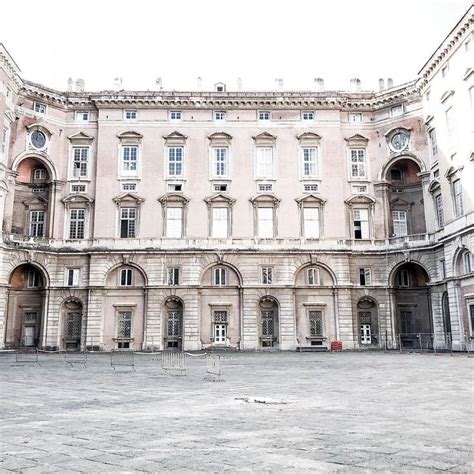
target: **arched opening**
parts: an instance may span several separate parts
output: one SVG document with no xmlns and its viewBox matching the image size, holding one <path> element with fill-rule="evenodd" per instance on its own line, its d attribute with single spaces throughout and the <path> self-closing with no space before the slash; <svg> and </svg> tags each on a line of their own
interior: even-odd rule
<svg viewBox="0 0 474 474">
<path fill-rule="evenodd" d="M 184 306 L 182 300 L 176 297 L 170 297 L 165 300 L 164 305 L 164 348 L 170 350 L 183 350 L 183 322 Z"/>
<path fill-rule="evenodd" d="M 446 335 L 451 334 L 451 322 L 449 304 L 449 297 L 447 292 L 444 292 L 442 296 L 442 310 L 443 322 L 444 332 Z"/>
<path fill-rule="evenodd" d="M 70 298 L 64 302 L 62 310 L 63 314 L 63 322 L 62 345 L 64 350 L 69 351 L 77 351 L 81 349 L 82 329 L 83 307 L 82 302 L 75 298 Z"/>
<path fill-rule="evenodd" d="M 236 268 L 224 262 L 219 262 L 211 265 L 204 269 L 201 277 L 200 302 L 201 313 L 200 324 L 200 337 L 203 348 L 214 346 L 221 347 L 239 347 L 241 335 L 240 316 L 241 298 L 240 294 L 241 276 Z"/>
<path fill-rule="evenodd" d="M 44 319 L 45 315 L 43 314 L 46 280 L 45 276 L 41 270 L 32 264 L 25 263 L 15 268 L 11 274 L 9 279 L 10 287 L 8 294 L 7 318 L 5 338 L 5 346 L 9 348 L 32 347 L 38 347 L 42 345 L 42 341 L 44 328 Z"/>
<path fill-rule="evenodd" d="M 363 347 L 378 346 L 379 342 L 378 315 L 377 304 L 372 298 L 364 297 L 359 300 L 357 304 L 357 316 L 359 332 L 359 344 Z"/>
<path fill-rule="evenodd" d="M 411 159 L 407 158 L 402 158 L 394 162 L 387 170 L 384 179 L 390 183 L 388 198 L 390 209 L 390 214 L 389 231 L 391 236 L 400 237 L 416 234 L 422 234 L 426 232 L 425 213 L 424 209 L 422 184 L 419 165 Z"/>
<path fill-rule="evenodd" d="M 412 347 L 416 349 L 429 346 L 432 339 L 433 328 L 429 298 L 429 289 L 427 285 L 429 278 L 427 273 L 421 265 L 413 262 L 407 262 L 398 267 L 394 273 L 393 278 L 393 282 L 396 304 L 396 318 L 395 323 L 396 331 L 399 335 L 402 346 L 408 348 Z"/>
<path fill-rule="evenodd" d="M 14 210 L 12 217 L 11 230 L 12 234 L 37 238 L 49 237 L 49 207 L 52 181 L 52 177 L 47 166 L 38 157 L 25 157 L 17 166 L 16 170 L 18 174 L 15 179 Z"/>
<path fill-rule="evenodd" d="M 279 312 L 278 303 L 276 299 L 270 296 L 266 296 L 261 298 L 259 302 L 260 334 L 260 344 L 262 348 L 273 348 L 277 346 L 279 341 Z"/>
</svg>

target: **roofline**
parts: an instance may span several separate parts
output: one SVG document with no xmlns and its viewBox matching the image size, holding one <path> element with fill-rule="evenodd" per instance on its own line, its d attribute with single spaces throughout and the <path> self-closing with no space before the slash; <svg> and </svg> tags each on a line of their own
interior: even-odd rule
<svg viewBox="0 0 474 474">
<path fill-rule="evenodd" d="M 454 35 L 452 34 L 459 29 L 460 25 L 464 23 L 469 21 L 470 16 L 470 23 L 474 22 L 474 4 L 471 4 L 470 8 L 466 12 L 463 16 L 445 37 L 430 57 L 421 68 L 418 73 L 418 76 L 421 76 L 428 64 L 434 62 L 441 54 L 441 50 L 446 49 L 442 47 L 447 43 L 447 42 L 450 37 Z"/>
<path fill-rule="evenodd" d="M 21 71 L 20 67 L 18 65 L 15 61 L 12 56 L 7 49 L 5 45 L 1 42 L 0 43 L 0 52 L 3 48 L 3 52 L 9 61 L 14 65 L 17 70 L 18 73 L 22 72 Z"/>
</svg>

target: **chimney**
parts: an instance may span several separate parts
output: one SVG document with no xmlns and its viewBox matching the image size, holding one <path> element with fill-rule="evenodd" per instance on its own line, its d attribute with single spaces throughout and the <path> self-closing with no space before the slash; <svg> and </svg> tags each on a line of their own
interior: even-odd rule
<svg viewBox="0 0 474 474">
<path fill-rule="evenodd" d="M 276 78 L 275 81 L 277 85 L 277 90 L 282 91 L 284 83 L 283 78 Z"/>
<path fill-rule="evenodd" d="M 379 91 L 383 91 L 385 88 L 385 83 L 383 78 L 379 78 Z"/>
<path fill-rule="evenodd" d="M 359 92 L 361 89 L 361 82 L 359 78 L 352 78 L 350 81 L 350 91 L 353 92 Z"/>
<path fill-rule="evenodd" d="M 70 78 L 68 78 L 67 83 L 67 90 L 68 92 L 72 92 L 73 88 L 73 80 L 70 76 Z"/>
<path fill-rule="evenodd" d="M 114 89 L 117 90 L 121 90 L 122 88 L 122 78 L 120 77 L 115 77 L 114 80 Z"/>
<path fill-rule="evenodd" d="M 78 78 L 80 79 L 76 79 L 75 84 L 75 88 L 77 92 L 84 92 L 85 86 L 85 84 L 84 79 Z"/>
<path fill-rule="evenodd" d="M 161 77 L 157 77 L 155 81 L 155 84 L 157 89 L 162 90 L 162 79 Z"/>
<path fill-rule="evenodd" d="M 242 79 L 243 78 L 239 77 L 237 79 L 237 89 L 239 92 L 242 91 L 243 86 Z"/>
<path fill-rule="evenodd" d="M 324 89 L 324 79 L 322 78 L 315 78 L 314 81 L 316 88 L 317 91 L 323 91 Z"/>
<path fill-rule="evenodd" d="M 393 81 L 393 79 L 392 78 L 388 78 L 387 81 L 387 88 L 389 89 L 393 87 L 394 86 Z"/>
<path fill-rule="evenodd" d="M 197 89 L 198 91 L 202 91 L 202 77 L 199 76 L 197 79 Z"/>
</svg>

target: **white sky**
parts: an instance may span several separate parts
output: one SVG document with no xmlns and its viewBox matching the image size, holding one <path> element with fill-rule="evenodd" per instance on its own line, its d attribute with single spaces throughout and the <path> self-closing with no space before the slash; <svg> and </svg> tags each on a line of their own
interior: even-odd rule
<svg viewBox="0 0 474 474">
<path fill-rule="evenodd" d="M 197 76 L 203 77 L 203 89 L 212 89 L 215 82 L 226 82 L 228 90 L 236 90 L 237 77 L 242 77 L 244 90 L 275 88 L 275 78 L 283 77 L 285 89 L 311 89 L 315 77 L 324 77 L 326 89 L 347 89 L 350 77 L 360 77 L 364 89 L 377 89 L 379 77 L 393 77 L 396 85 L 411 80 L 471 4 L 470 0 L 175 0 L 23 0 L 2 3 L 0 38 L 21 69 L 23 77 L 56 89 L 65 90 L 68 77 L 85 78 L 86 90 L 112 89 L 114 77 L 122 76 L 124 89 L 153 89 L 156 77 L 162 77 L 164 89 L 188 90 L 197 88 Z"/>
</svg>

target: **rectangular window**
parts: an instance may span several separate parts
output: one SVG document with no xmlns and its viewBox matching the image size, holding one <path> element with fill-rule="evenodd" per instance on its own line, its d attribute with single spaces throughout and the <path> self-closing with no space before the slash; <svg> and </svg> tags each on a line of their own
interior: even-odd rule
<svg viewBox="0 0 474 474">
<path fill-rule="evenodd" d="M 452 139 L 454 135 L 455 130 L 454 107 L 450 107 L 445 111 L 446 127 L 448 135 L 449 138 Z"/>
<path fill-rule="evenodd" d="M 138 169 L 137 165 L 138 161 L 138 146 L 122 146 L 122 174 L 125 175 L 134 175 L 134 176 L 138 174 Z"/>
<path fill-rule="evenodd" d="M 272 178 L 274 166 L 273 165 L 273 148 L 269 147 L 258 147 L 256 151 L 256 161 L 257 159 L 256 168 L 256 178 Z"/>
<path fill-rule="evenodd" d="M 321 310 L 310 310 L 308 314 L 309 318 L 310 332 L 310 336 L 315 337 L 323 337 L 323 316 Z"/>
<path fill-rule="evenodd" d="M 78 185 L 74 184 L 72 185 L 71 186 L 71 193 L 85 193 L 86 191 L 86 185 L 80 184 L 82 185 Z"/>
<path fill-rule="evenodd" d="M 124 118 L 127 120 L 136 120 L 137 118 L 137 111 L 135 110 L 126 110 L 124 113 Z"/>
<path fill-rule="evenodd" d="M 369 216 L 368 209 L 353 209 L 353 221 L 354 239 L 369 239 Z"/>
<path fill-rule="evenodd" d="M 214 114 L 214 119 L 217 121 L 224 121 L 226 118 L 226 112 L 218 111 L 217 110 Z"/>
<path fill-rule="evenodd" d="M 267 285 L 273 284 L 273 267 L 262 267 L 261 270 L 262 284 L 269 284 Z"/>
<path fill-rule="evenodd" d="M 455 180 L 452 185 L 453 191 L 454 205 L 454 209 L 455 217 L 458 217 L 464 215 L 463 196 L 461 182 L 460 180 Z"/>
<path fill-rule="evenodd" d="M 303 207 L 303 222 L 304 238 L 319 238 L 320 236 L 319 212 L 319 208 Z"/>
<path fill-rule="evenodd" d="M 270 112 L 266 111 L 261 111 L 259 112 L 258 113 L 258 120 L 263 121 L 268 121 L 271 119 L 271 115 Z"/>
<path fill-rule="evenodd" d="M 273 192 L 273 183 L 258 183 L 257 188 L 257 192 L 261 193 L 264 192 Z"/>
<path fill-rule="evenodd" d="M 40 274 L 38 271 L 34 270 L 30 270 L 28 273 L 27 282 L 27 287 L 30 288 L 35 288 L 40 287 L 42 283 Z"/>
<path fill-rule="evenodd" d="M 69 239 L 84 239 L 85 231 L 85 209 L 70 209 L 69 214 L 70 217 L 69 222 Z"/>
<path fill-rule="evenodd" d="M 30 236 L 37 237 L 43 237 L 44 235 L 45 213 L 45 211 L 39 210 L 35 211 L 30 211 Z"/>
<path fill-rule="evenodd" d="M 42 168 L 38 168 L 33 170 L 33 180 L 36 181 L 41 181 L 46 179 L 46 170 Z"/>
<path fill-rule="evenodd" d="M 89 148 L 83 148 L 73 147 L 73 177 L 77 178 L 78 177 L 88 177 L 88 156 Z"/>
<path fill-rule="evenodd" d="M 356 179 L 363 179 L 367 177 L 366 162 L 366 153 L 365 149 L 350 149 L 351 169 L 351 178 Z"/>
<path fill-rule="evenodd" d="M 401 105 L 398 105 L 391 107 L 390 112 L 392 117 L 393 116 L 398 116 L 402 114 L 403 112 L 403 106 Z"/>
<path fill-rule="evenodd" d="M 137 208 L 120 208 L 120 238 L 135 238 L 136 234 L 136 226 Z"/>
<path fill-rule="evenodd" d="M 393 227 L 393 232 L 394 236 L 405 236 L 408 234 L 407 225 L 407 211 L 392 211 Z"/>
<path fill-rule="evenodd" d="M 1 157 L 4 162 L 6 162 L 8 158 L 8 146 L 9 130 L 7 127 L 3 127 L 1 145 L 0 153 L 1 151 Z"/>
<path fill-rule="evenodd" d="M 442 195 L 440 194 L 435 197 L 436 215 L 437 220 L 438 228 L 442 228 L 444 225 L 444 215 L 443 204 Z"/>
<path fill-rule="evenodd" d="M 319 185 L 317 184 L 304 184 L 303 187 L 303 192 L 306 193 L 318 193 L 319 191 Z"/>
<path fill-rule="evenodd" d="M 88 122 L 89 120 L 89 112 L 76 111 L 76 121 L 84 122 Z"/>
<path fill-rule="evenodd" d="M 213 176 L 218 177 L 223 177 L 228 176 L 228 148 L 213 148 L 213 155 L 214 159 L 213 168 Z"/>
<path fill-rule="evenodd" d="M 431 154 L 433 161 L 436 161 L 436 157 L 438 152 L 437 142 L 436 135 L 436 131 L 434 128 L 428 131 L 430 144 Z"/>
<path fill-rule="evenodd" d="M 303 177 L 314 177 L 318 176 L 318 148 L 302 148 L 303 156 Z"/>
<path fill-rule="evenodd" d="M 363 121 L 362 119 L 363 119 L 362 113 L 350 113 L 349 116 L 349 121 L 353 123 L 359 123 Z"/>
<path fill-rule="evenodd" d="M 173 177 L 178 176 L 183 176 L 183 157 L 184 151 L 183 147 L 168 147 L 168 165 L 167 167 L 168 175 Z"/>
<path fill-rule="evenodd" d="M 371 285 L 371 269 L 369 268 L 360 268 L 359 271 L 359 284 L 363 286 L 366 286 Z"/>
<path fill-rule="evenodd" d="M 316 268 L 312 267 L 314 268 L 309 268 L 307 272 L 307 284 L 313 286 L 320 285 L 320 275 L 319 268 Z"/>
<path fill-rule="evenodd" d="M 445 261 L 446 260 L 442 259 L 440 261 L 440 276 L 442 280 L 446 279 L 446 266 Z"/>
<path fill-rule="evenodd" d="M 180 111 L 171 111 L 170 114 L 170 120 L 175 121 L 180 121 L 182 117 L 182 112 Z"/>
<path fill-rule="evenodd" d="M 179 285 L 180 269 L 176 267 L 172 267 L 167 269 L 167 284 L 170 285 Z"/>
<path fill-rule="evenodd" d="M 463 254 L 463 260 L 464 274 L 466 274 L 471 273 L 472 269 L 472 264 L 471 253 L 467 251 Z"/>
<path fill-rule="evenodd" d="M 117 337 L 122 338 L 130 338 L 132 333 L 132 311 L 119 311 L 118 316 L 118 320 Z"/>
<path fill-rule="evenodd" d="M 38 113 L 45 114 L 47 110 L 47 106 L 45 104 L 37 102 L 35 102 L 34 110 Z"/>
<path fill-rule="evenodd" d="M 215 192 L 226 192 L 228 191 L 228 187 L 227 184 L 223 183 L 214 183 L 212 187 L 212 190 Z"/>
<path fill-rule="evenodd" d="M 273 223 L 273 208 L 261 207 L 257 207 L 257 229 L 259 238 L 273 238 L 274 234 Z"/>
<path fill-rule="evenodd" d="M 137 190 L 137 184 L 135 183 L 123 182 L 121 186 L 123 192 L 136 192 Z"/>
<path fill-rule="evenodd" d="M 219 286 L 223 286 L 226 285 L 226 269 L 224 268 L 215 268 L 214 271 L 214 284 Z"/>
<path fill-rule="evenodd" d="M 368 187 L 365 185 L 359 186 L 361 185 L 356 185 L 352 186 L 352 192 L 355 194 L 367 194 L 368 191 Z"/>
<path fill-rule="evenodd" d="M 409 275 L 408 270 L 404 269 L 401 269 L 397 274 L 396 280 L 397 286 L 404 287 L 408 287 L 409 285 Z"/>
<path fill-rule="evenodd" d="M 79 269 L 77 268 L 67 268 L 65 274 L 65 284 L 66 286 L 75 287 L 79 286 Z"/>
<path fill-rule="evenodd" d="M 183 215 L 182 213 L 183 209 L 180 207 L 168 207 L 166 210 L 166 236 L 170 238 L 181 238 L 183 233 L 182 219 Z"/>
<path fill-rule="evenodd" d="M 303 120 L 306 121 L 310 120 L 308 121 L 314 120 L 315 114 L 314 116 L 314 112 L 303 112 L 302 117 Z"/>
<path fill-rule="evenodd" d="M 168 191 L 171 192 L 181 192 L 183 191 L 183 187 L 182 183 L 176 184 L 178 183 L 169 183 L 168 186 Z"/>
<path fill-rule="evenodd" d="M 212 237 L 219 238 L 228 238 L 228 208 L 216 208 L 215 206 L 212 210 Z"/>
<path fill-rule="evenodd" d="M 124 268 L 126 269 L 121 269 L 120 274 L 120 286 L 132 286 L 133 269 L 129 268 Z"/>
</svg>

